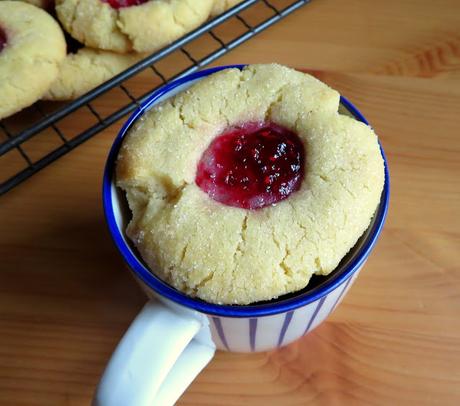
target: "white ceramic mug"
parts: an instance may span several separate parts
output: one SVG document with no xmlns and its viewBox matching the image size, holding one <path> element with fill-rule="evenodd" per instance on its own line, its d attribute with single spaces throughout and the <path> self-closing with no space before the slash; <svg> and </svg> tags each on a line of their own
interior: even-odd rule
<svg viewBox="0 0 460 406">
<path fill-rule="evenodd" d="M 103 180 L 103 198 L 106 221 L 115 244 L 135 277 L 150 299 L 124 335 L 112 356 L 97 388 L 93 404 L 103 406 L 165 406 L 174 404 L 186 388 L 211 359 L 216 349 L 227 351 L 242 352 L 266 351 L 286 345 L 308 333 L 321 323 L 338 305 L 354 281 L 376 242 L 384 223 L 389 201 L 389 176 L 385 160 L 385 184 L 380 203 L 370 227 L 333 273 L 326 277 L 314 277 L 307 289 L 272 301 L 244 306 L 215 305 L 189 297 L 164 283 L 148 269 L 124 233 L 130 214 L 123 194 L 116 188 L 114 180 L 114 165 L 123 138 L 134 122 L 148 110 L 208 75 L 229 67 L 217 67 L 192 74 L 174 81 L 157 90 L 127 121 L 116 138 L 109 155 Z M 341 97 L 341 112 L 366 123 L 365 119 L 353 105 Z M 243 68 L 239 65 L 231 67 Z"/>
</svg>

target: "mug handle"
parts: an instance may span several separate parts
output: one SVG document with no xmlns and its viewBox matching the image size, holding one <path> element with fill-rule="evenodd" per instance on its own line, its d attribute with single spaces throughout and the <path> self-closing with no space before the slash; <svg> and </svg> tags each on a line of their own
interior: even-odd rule
<svg viewBox="0 0 460 406">
<path fill-rule="evenodd" d="M 205 325 L 208 319 L 204 315 L 201 320 L 189 314 L 181 314 L 156 300 L 152 299 L 143 308 L 120 341 L 106 367 L 95 393 L 92 406 L 124 406 L 128 405 L 145 406 L 159 405 L 164 406 L 174 404 L 193 380 L 212 358 L 215 352 L 215 347 L 210 340 L 198 340 L 194 338 Z"/>
</svg>

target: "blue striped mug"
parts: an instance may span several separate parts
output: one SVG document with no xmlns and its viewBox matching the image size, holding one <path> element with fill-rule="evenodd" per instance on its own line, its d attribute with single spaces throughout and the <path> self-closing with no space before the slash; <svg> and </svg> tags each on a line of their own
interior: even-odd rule
<svg viewBox="0 0 460 406">
<path fill-rule="evenodd" d="M 129 328 L 114 352 L 105 370 L 95 394 L 93 404 L 106 406 L 119 405 L 169 405 L 175 402 L 191 382 L 213 357 L 216 349 L 235 352 L 250 352 L 271 350 L 291 343 L 313 330 L 335 309 L 350 288 L 373 248 L 383 227 L 388 207 L 389 195 L 389 175 L 383 149 L 381 151 L 385 164 L 385 183 L 379 206 L 368 229 L 349 253 L 329 276 L 315 277 L 304 290 L 270 301 L 243 306 L 216 305 L 187 296 L 168 285 L 148 269 L 124 233 L 130 215 L 124 196 L 115 186 L 114 169 L 116 158 L 124 136 L 136 120 L 154 106 L 214 72 L 231 67 L 242 68 L 243 64 L 211 68 L 188 75 L 167 84 L 153 93 L 126 122 L 115 140 L 108 157 L 103 180 L 103 205 L 107 224 L 114 242 L 133 275 L 150 299 Z M 367 124 L 366 120 L 352 104 L 342 97 L 340 107 L 342 114 L 348 114 Z"/>
</svg>

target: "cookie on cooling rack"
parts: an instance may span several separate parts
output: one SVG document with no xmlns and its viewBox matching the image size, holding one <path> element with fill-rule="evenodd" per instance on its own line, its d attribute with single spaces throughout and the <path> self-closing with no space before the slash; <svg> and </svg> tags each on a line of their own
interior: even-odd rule
<svg viewBox="0 0 460 406">
<path fill-rule="evenodd" d="M 244 304 L 270 299 L 305 288 L 313 274 L 326 275 L 333 271 L 367 228 L 379 202 L 384 180 L 384 167 L 376 136 L 370 127 L 338 112 L 339 94 L 313 77 L 279 65 L 252 65 L 242 69 L 227 69 L 209 76 L 181 93 L 146 112 L 128 133 L 119 152 L 116 175 L 117 185 L 125 190 L 133 214 L 127 233 L 152 271 L 168 283 L 187 294 L 213 303 Z"/>
<path fill-rule="evenodd" d="M 243 1 L 244 0 L 214 0 L 214 3 L 211 12 L 211 16 L 213 17 L 218 15 L 224 12 L 239 3 Z"/>
<path fill-rule="evenodd" d="M 74 99 L 89 91 L 128 68 L 143 58 L 144 54 L 133 53 L 121 54 L 109 51 L 98 50 L 86 47 L 79 50 L 74 54 L 69 54 L 64 61 L 60 64 L 58 76 L 43 97 L 46 100 L 67 100 Z"/>
<path fill-rule="evenodd" d="M 119 52 L 123 53 L 132 51 L 141 52 L 151 52 L 157 50 L 179 38 L 200 25 L 208 18 L 214 0 L 56 0 L 56 13 L 63 26 L 74 38 L 90 47 Z"/>
<path fill-rule="evenodd" d="M 66 45 L 63 33 L 58 24 L 48 13 L 32 5 L 17 1 L 0 1 L 0 119 L 10 115 L 30 105 L 41 98 L 58 75 L 59 63 L 66 57 Z"/>
</svg>

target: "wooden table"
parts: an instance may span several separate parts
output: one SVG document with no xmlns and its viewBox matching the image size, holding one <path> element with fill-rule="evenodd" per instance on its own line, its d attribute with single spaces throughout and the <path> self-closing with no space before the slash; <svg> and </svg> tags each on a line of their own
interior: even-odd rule
<svg viewBox="0 0 460 406">
<path fill-rule="evenodd" d="M 310 404 L 449 405 L 460 404 L 460 97 L 460 2 L 456 0 L 429 1 L 413 0 L 362 1 L 316 0 L 292 16 L 220 60 L 218 64 L 275 61 L 310 71 L 354 101 L 374 126 L 388 155 L 392 182 L 391 208 L 385 230 L 362 275 L 337 311 L 309 336 L 281 350 L 253 355 L 218 354 L 180 400 L 179 405 L 303 405 Z M 124 267 L 105 229 L 101 206 L 101 175 L 107 151 L 117 130 L 116 126 L 102 133 L 0 199 L 0 404 L 7 405 L 88 405 L 105 363 L 126 328 L 146 300 Z"/>
</svg>

